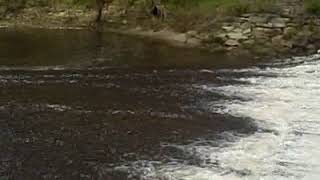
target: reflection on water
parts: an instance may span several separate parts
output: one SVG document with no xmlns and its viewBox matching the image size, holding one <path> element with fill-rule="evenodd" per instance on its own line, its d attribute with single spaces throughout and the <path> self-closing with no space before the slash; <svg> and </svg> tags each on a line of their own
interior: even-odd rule
<svg viewBox="0 0 320 180">
<path fill-rule="evenodd" d="M 22 30 L 18 31 L 8 30 L 0 30 L 0 56 L 1 66 L 9 66 L 13 67 L 22 66 L 55 66 L 59 65 L 75 67 L 94 66 L 139 67 L 158 68 L 175 68 L 180 67 L 185 68 L 208 67 L 231 66 L 229 65 L 237 66 L 255 63 L 248 59 L 242 59 L 242 61 L 217 54 L 214 56 L 203 50 L 195 49 L 174 48 L 155 41 L 147 40 L 115 34 L 86 31 L 75 31 L 68 30 L 64 31 L 44 30 Z"/>
<path fill-rule="evenodd" d="M 318 145 L 319 139 L 319 88 L 319 56 L 298 58 L 263 64 L 246 59 L 233 59 L 220 55 L 213 55 L 202 50 L 180 49 L 169 47 L 157 42 L 125 37 L 119 35 L 77 31 L 45 31 L 41 30 L 23 31 L 1 30 L 0 39 L 0 179 L 54 179 L 105 179 L 109 180 L 136 179 L 152 180 L 157 179 L 179 180 L 220 179 L 319 179 L 320 150 Z M 252 64 L 261 64 L 253 69 Z"/>
</svg>

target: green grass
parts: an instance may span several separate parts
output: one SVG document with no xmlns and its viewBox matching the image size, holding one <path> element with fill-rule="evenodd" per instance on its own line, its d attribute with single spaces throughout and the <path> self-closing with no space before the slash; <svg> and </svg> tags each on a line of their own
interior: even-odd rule
<svg viewBox="0 0 320 180">
<path fill-rule="evenodd" d="M 313 14 L 320 15 L 320 0 L 305 0 L 304 2 L 305 10 L 309 13 Z"/>
</svg>

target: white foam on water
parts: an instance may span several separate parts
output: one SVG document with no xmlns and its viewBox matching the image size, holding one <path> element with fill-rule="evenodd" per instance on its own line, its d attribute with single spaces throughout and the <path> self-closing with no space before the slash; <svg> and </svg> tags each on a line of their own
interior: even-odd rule
<svg viewBox="0 0 320 180">
<path fill-rule="evenodd" d="M 287 180 L 292 179 L 315 180 L 320 179 L 320 61 L 318 55 L 308 57 L 294 59 L 300 62 L 290 67 L 287 62 L 281 67 L 279 62 L 276 66 L 272 66 L 262 69 L 258 68 L 238 70 L 228 70 L 231 72 L 251 72 L 259 74 L 271 74 L 274 76 L 249 76 L 234 79 L 247 83 L 223 86 L 209 85 L 195 85 L 196 88 L 211 93 L 217 93 L 232 97 L 240 97 L 246 100 L 239 100 L 239 98 L 223 100 L 218 102 L 212 101 L 202 102 L 204 108 L 211 112 L 226 114 L 238 117 L 251 117 L 260 128 L 272 130 L 270 131 L 259 131 L 250 136 L 237 138 L 235 134 L 234 136 L 238 140 L 230 142 L 225 141 L 225 145 L 215 146 L 201 145 L 201 143 L 194 143 L 187 145 L 171 145 L 184 150 L 200 159 L 202 163 L 196 164 L 180 162 L 162 164 L 154 167 L 152 172 L 148 173 L 148 176 L 143 176 L 142 179 L 194 180 L 218 180 L 222 179 L 226 180 L 254 180 L 258 179 L 265 180 Z"/>
</svg>

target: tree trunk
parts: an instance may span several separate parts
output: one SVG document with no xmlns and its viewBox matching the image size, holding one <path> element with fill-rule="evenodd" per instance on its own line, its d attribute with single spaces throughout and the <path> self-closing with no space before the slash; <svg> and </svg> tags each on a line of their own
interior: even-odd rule
<svg viewBox="0 0 320 180">
<path fill-rule="evenodd" d="M 103 10 L 105 4 L 105 0 L 96 0 L 96 5 L 97 11 L 96 22 L 101 22 Z"/>
<path fill-rule="evenodd" d="M 155 17 L 160 19 L 163 20 L 166 18 L 166 11 L 164 6 L 162 5 L 161 0 L 151 0 L 151 9 L 150 13 Z"/>
</svg>

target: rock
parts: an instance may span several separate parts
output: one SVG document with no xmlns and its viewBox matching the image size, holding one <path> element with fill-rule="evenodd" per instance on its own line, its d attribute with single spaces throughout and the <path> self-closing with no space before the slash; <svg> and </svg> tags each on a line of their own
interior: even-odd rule
<svg viewBox="0 0 320 180">
<path fill-rule="evenodd" d="M 210 34 L 204 33 L 202 33 L 197 36 L 201 39 L 209 39 L 210 38 Z"/>
<path fill-rule="evenodd" d="M 318 49 L 317 52 L 317 54 L 320 54 L 320 49 Z"/>
<path fill-rule="evenodd" d="M 293 44 L 291 41 L 288 41 L 284 40 L 284 36 L 280 35 L 273 37 L 272 40 L 272 44 L 275 46 L 281 46 L 285 47 L 292 48 Z"/>
<path fill-rule="evenodd" d="M 273 18 L 270 23 L 272 24 L 272 27 L 278 28 L 282 28 L 286 27 L 286 23 L 290 21 L 290 19 L 288 18 L 283 18 L 279 17 L 277 18 Z"/>
<path fill-rule="evenodd" d="M 109 23 L 113 23 L 116 22 L 112 19 L 108 19 L 107 22 Z"/>
<path fill-rule="evenodd" d="M 267 19 L 269 19 L 267 17 L 253 16 L 252 15 L 249 19 L 250 22 L 255 23 L 267 23 Z"/>
<path fill-rule="evenodd" d="M 250 45 L 254 44 L 256 42 L 252 39 L 248 39 L 250 40 L 243 41 L 243 44 Z"/>
<path fill-rule="evenodd" d="M 81 179 L 90 179 L 92 177 L 90 175 L 84 174 L 81 173 L 80 176 Z"/>
<path fill-rule="evenodd" d="M 286 23 L 290 22 L 291 19 L 289 18 L 280 17 L 276 17 L 272 19 L 271 22 L 279 22 Z"/>
<path fill-rule="evenodd" d="M 240 25 L 241 31 L 243 34 L 248 34 L 252 32 L 251 28 L 251 24 L 247 22 L 245 23 L 243 23 Z"/>
<path fill-rule="evenodd" d="M 300 30 L 297 34 L 296 32 L 296 36 L 299 37 L 312 37 L 313 33 L 312 31 L 306 30 Z"/>
<path fill-rule="evenodd" d="M 287 27 L 299 27 L 300 25 L 298 23 L 290 22 L 288 24 L 287 22 Z"/>
<path fill-rule="evenodd" d="M 172 36 L 170 39 L 171 39 L 178 42 L 187 42 L 187 38 L 188 39 L 186 35 L 187 34 L 180 34 L 170 35 L 172 34 L 168 35 L 170 34 L 166 35 L 167 37 Z"/>
<path fill-rule="evenodd" d="M 222 34 L 217 34 L 210 37 L 210 41 L 213 42 L 220 44 L 224 44 L 226 40 L 227 42 L 228 38 L 226 33 L 225 33 L 220 33 Z"/>
<path fill-rule="evenodd" d="M 231 39 L 230 39 L 226 41 L 225 44 L 227 46 L 239 46 L 240 44 L 237 40 Z"/>
<path fill-rule="evenodd" d="M 241 22 L 248 22 L 249 20 L 249 18 L 244 17 L 240 17 L 239 20 Z"/>
<path fill-rule="evenodd" d="M 196 34 L 198 35 L 194 38 L 200 39 L 202 41 L 208 41 L 210 39 L 210 35 L 205 33 L 201 33 L 203 34 Z"/>
<path fill-rule="evenodd" d="M 228 37 L 231 39 L 237 40 L 241 40 L 248 39 L 248 36 L 245 35 L 241 33 L 228 33 L 227 36 Z"/>
<path fill-rule="evenodd" d="M 316 32 L 314 32 L 310 37 L 310 42 L 318 44 L 320 43 L 320 31 Z"/>
<path fill-rule="evenodd" d="M 241 17 L 248 18 L 252 16 L 254 14 L 246 13 L 244 14 L 242 14 Z"/>
<path fill-rule="evenodd" d="M 212 43 L 213 42 L 218 44 L 222 44 L 221 45 L 225 43 L 225 41 L 229 40 L 225 37 L 223 37 L 213 36 L 212 38 L 211 36 L 210 42 Z"/>
<path fill-rule="evenodd" d="M 272 23 L 272 27 L 278 28 L 282 28 L 286 27 L 286 23 L 282 23 L 278 22 L 279 23 Z"/>
<path fill-rule="evenodd" d="M 55 145 L 59 146 L 63 146 L 64 144 L 64 142 L 60 140 L 56 140 Z"/>
<path fill-rule="evenodd" d="M 320 26 L 320 20 L 318 19 L 314 19 L 312 23 L 317 26 Z"/>
<path fill-rule="evenodd" d="M 125 25 L 129 24 L 128 23 L 127 20 L 122 20 L 122 24 Z"/>
<path fill-rule="evenodd" d="M 273 24 L 269 22 L 267 23 L 257 23 L 257 27 L 268 28 L 273 28 Z"/>
<path fill-rule="evenodd" d="M 283 40 L 283 36 L 282 35 L 278 35 L 278 36 L 273 37 L 271 41 L 273 45 L 274 44 L 276 46 L 281 45 Z"/>
<path fill-rule="evenodd" d="M 314 33 L 315 29 L 315 28 L 309 25 L 306 25 L 302 27 L 302 31 L 299 32 L 303 34 L 306 36 L 310 36 Z"/>
<path fill-rule="evenodd" d="M 250 23 L 246 22 L 244 24 L 243 22 L 240 26 L 241 29 L 246 29 L 251 28 L 252 25 Z"/>
<path fill-rule="evenodd" d="M 196 38 L 188 38 L 186 41 L 187 44 L 194 45 L 200 45 L 201 44 L 201 40 Z"/>
<path fill-rule="evenodd" d="M 225 33 L 222 33 L 218 34 L 214 37 L 222 38 L 223 39 L 227 37 L 227 34 Z"/>
<path fill-rule="evenodd" d="M 197 31 L 196 31 L 190 30 L 192 31 L 189 31 L 186 33 L 188 37 L 197 37 L 198 34 Z"/>
<path fill-rule="evenodd" d="M 308 46 L 309 42 L 309 38 L 306 36 L 299 36 L 295 37 L 292 41 L 293 41 L 293 46 L 304 49 Z"/>
<path fill-rule="evenodd" d="M 230 26 L 223 26 L 222 29 L 229 32 L 230 31 L 231 31 L 236 27 Z"/>
<path fill-rule="evenodd" d="M 283 34 L 286 35 L 292 35 L 296 33 L 297 31 L 297 29 L 293 27 L 288 27 L 284 29 Z"/>
<path fill-rule="evenodd" d="M 228 47 L 226 49 L 227 51 L 231 51 L 235 49 L 237 47 L 233 46 Z"/>
<path fill-rule="evenodd" d="M 315 50 L 316 49 L 315 45 L 311 44 L 310 43 L 307 47 L 308 50 Z"/>
<path fill-rule="evenodd" d="M 5 24 L 0 24 L 0 29 L 7 28 L 10 26 Z"/>
<path fill-rule="evenodd" d="M 273 45 L 278 46 L 280 46 L 288 48 L 292 48 L 293 46 L 293 42 L 289 40 L 279 39 L 278 43 L 274 42 L 277 43 Z"/>
<path fill-rule="evenodd" d="M 287 17 L 291 17 L 292 15 L 292 14 L 291 10 L 292 12 L 291 8 L 287 8 L 283 7 L 280 13 L 282 14 L 280 15 Z"/>
<path fill-rule="evenodd" d="M 281 34 L 282 34 L 282 33 L 281 29 L 275 28 L 268 28 L 256 27 L 258 28 L 254 28 L 253 31 L 253 35 L 257 38 L 267 38 Z"/>
<path fill-rule="evenodd" d="M 66 17 L 67 16 L 67 12 L 61 11 L 63 12 L 60 12 L 54 15 L 57 17 Z"/>
<path fill-rule="evenodd" d="M 244 30 L 241 32 L 244 34 L 250 34 L 252 32 L 251 28 L 249 28 Z"/>
<path fill-rule="evenodd" d="M 0 15 L 4 15 L 6 11 L 6 8 L 4 6 L 0 6 Z"/>
<path fill-rule="evenodd" d="M 235 28 L 232 32 L 239 33 L 243 32 L 241 31 L 243 30 L 239 28 Z"/>
</svg>

